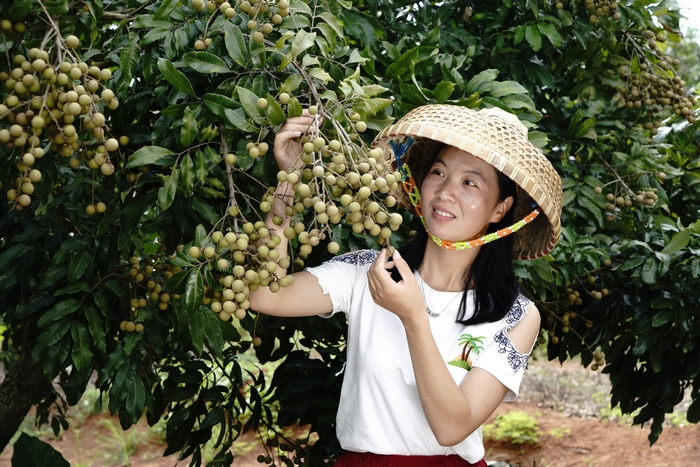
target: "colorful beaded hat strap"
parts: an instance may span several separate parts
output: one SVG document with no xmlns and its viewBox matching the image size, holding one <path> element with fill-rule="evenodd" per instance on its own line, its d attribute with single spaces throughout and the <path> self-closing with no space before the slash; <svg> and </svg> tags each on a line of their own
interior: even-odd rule
<svg viewBox="0 0 700 467">
<path fill-rule="evenodd" d="M 485 235 L 477 239 L 466 241 L 459 241 L 455 242 L 441 239 L 432 234 L 428 229 L 422 214 L 421 197 L 415 181 L 407 165 L 403 163 L 403 177 L 402 181 L 403 187 L 422 222 L 425 229 L 435 244 L 445 249 L 454 250 L 463 250 L 486 244 L 512 234 L 531 222 L 540 214 L 541 210 L 537 205 L 533 203 L 534 210 L 522 219 L 508 227 L 499 230 Z"/>
</svg>

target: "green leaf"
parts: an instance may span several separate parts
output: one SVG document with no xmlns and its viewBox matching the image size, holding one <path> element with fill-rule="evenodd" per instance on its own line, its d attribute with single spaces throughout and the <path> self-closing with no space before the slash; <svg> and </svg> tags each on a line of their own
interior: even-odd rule
<svg viewBox="0 0 700 467">
<path fill-rule="evenodd" d="M 68 268 L 66 264 L 60 264 L 49 267 L 43 274 L 39 283 L 39 289 L 47 288 L 51 287 L 59 281 L 66 277 L 68 272 Z"/>
<path fill-rule="evenodd" d="M 660 253 L 670 255 L 679 251 L 686 247 L 689 243 L 691 235 L 689 230 L 685 230 L 676 234 L 673 238 L 665 247 Z"/>
<path fill-rule="evenodd" d="M 398 78 L 412 74 L 419 55 L 419 51 L 417 47 L 414 48 L 406 52 L 396 61 L 387 67 L 386 72 L 386 76 L 389 78 Z"/>
<path fill-rule="evenodd" d="M 122 49 L 120 54 L 119 67 L 121 73 L 117 84 L 117 88 L 120 92 L 126 90 L 132 82 L 135 73 L 138 67 L 141 51 L 138 45 L 139 36 L 132 32 L 130 35 L 129 41 Z"/>
<path fill-rule="evenodd" d="M 447 81 L 442 81 L 436 86 L 434 91 L 435 95 L 435 99 L 437 103 L 443 103 L 449 99 L 453 92 L 455 88 L 455 84 L 451 82 Z"/>
<path fill-rule="evenodd" d="M 121 367 L 125 360 L 126 356 L 124 351 L 123 344 L 120 343 L 116 348 L 109 356 L 104 366 L 101 368 L 99 376 L 96 382 L 96 386 L 100 386 L 111 378 L 117 370 Z"/>
<path fill-rule="evenodd" d="M 129 415 L 131 423 L 134 424 L 140 419 L 146 402 L 146 392 L 143 381 L 136 375 L 131 380 L 130 378 L 128 386 L 125 385 L 125 390 L 127 391 L 125 403 L 125 408 Z"/>
<path fill-rule="evenodd" d="M 90 292 L 89 286 L 84 282 L 77 282 L 58 290 L 52 295 L 57 296 L 73 294 L 79 292 Z"/>
<path fill-rule="evenodd" d="M 525 94 L 511 94 L 503 97 L 502 102 L 507 105 L 510 109 L 516 110 L 524 108 L 531 111 L 536 111 L 535 104 L 529 96 Z"/>
<path fill-rule="evenodd" d="M 549 140 L 547 134 L 543 132 L 537 131 L 528 132 L 528 139 L 531 144 L 540 149 L 545 148 L 549 144 Z"/>
<path fill-rule="evenodd" d="M 338 37 L 344 37 L 344 33 L 342 24 L 335 15 L 329 12 L 322 12 L 319 16 L 323 19 L 325 23 L 331 27 Z"/>
<path fill-rule="evenodd" d="M 654 257 L 648 257 L 644 263 L 641 276 L 643 282 L 648 284 L 652 284 L 656 282 L 658 267 L 658 263 Z"/>
<path fill-rule="evenodd" d="M 204 328 L 204 334 L 206 337 L 208 345 L 212 352 L 219 358 L 223 358 L 223 353 L 224 343 L 222 329 L 220 323 L 224 323 L 218 317 L 217 315 L 210 311 L 205 307 L 203 307 L 205 311 L 205 316 L 206 320 L 203 324 Z"/>
<path fill-rule="evenodd" d="M 334 81 L 330 74 L 322 68 L 315 67 L 309 70 L 308 72 L 310 76 L 324 83 L 332 82 Z"/>
<path fill-rule="evenodd" d="M 144 14 L 145 15 L 136 15 L 136 17 L 131 24 L 131 28 L 136 29 L 154 29 L 152 28 L 167 29 L 172 28 L 172 23 L 169 21 L 161 21 L 153 19 L 153 16 Z"/>
<path fill-rule="evenodd" d="M 225 109 L 224 113 L 227 120 L 240 130 L 250 133 L 255 133 L 258 128 L 246 120 L 245 113 L 242 109 Z"/>
<path fill-rule="evenodd" d="M 207 320 L 205 313 L 206 307 L 199 306 L 190 316 L 189 325 L 190 334 L 194 353 L 198 358 L 202 355 L 205 333 L 204 327 Z M 210 310 L 209 313 L 213 313 Z"/>
<path fill-rule="evenodd" d="M 474 76 L 467 84 L 464 94 L 470 96 L 476 93 L 480 92 L 483 86 L 490 83 L 495 80 L 499 73 L 499 70 L 493 69 L 487 69 Z"/>
<path fill-rule="evenodd" d="M 652 320 L 652 327 L 659 327 L 673 320 L 674 314 L 674 309 L 668 309 L 659 312 L 655 314 Z"/>
<path fill-rule="evenodd" d="M 247 66 L 250 59 L 246 41 L 239 27 L 232 23 L 226 21 L 225 33 L 224 37 L 226 49 L 231 59 L 239 65 L 243 67 Z"/>
<path fill-rule="evenodd" d="M 12 463 L 12 467 L 70 467 L 70 463 L 57 451 L 50 445 L 37 438 L 22 432 L 13 446 Z"/>
<path fill-rule="evenodd" d="M 657 309 L 667 308 L 677 306 L 677 301 L 669 298 L 661 297 L 656 299 L 652 300 L 650 304 L 652 308 Z"/>
<path fill-rule="evenodd" d="M 300 29 L 296 34 L 292 43 L 291 52 L 293 60 L 296 60 L 299 55 L 300 54 L 309 48 L 314 44 L 316 37 L 316 33 L 310 33 L 304 29 Z"/>
<path fill-rule="evenodd" d="M 91 262 L 92 257 L 91 253 L 87 249 L 82 251 L 78 252 L 69 265 L 68 270 L 68 279 L 69 283 L 75 282 L 80 279 L 87 269 Z"/>
<path fill-rule="evenodd" d="M 257 124 L 264 124 L 264 119 L 260 113 L 260 109 L 256 106 L 259 98 L 256 94 L 248 89 L 236 85 L 236 91 L 245 114 Z"/>
<path fill-rule="evenodd" d="M 128 232 L 137 226 L 144 212 L 152 207 L 157 198 L 157 193 L 153 192 L 150 192 L 137 197 L 134 197 L 129 200 L 121 213 L 121 226 L 124 231 Z"/>
<path fill-rule="evenodd" d="M 201 150 L 197 150 L 196 154 L 196 158 L 195 171 L 197 181 L 201 186 L 205 182 L 209 169 L 209 165 L 206 158 L 205 154 Z"/>
<path fill-rule="evenodd" d="M 202 97 L 202 101 L 207 109 L 219 117 L 226 118 L 225 110 L 230 109 L 237 109 L 241 107 L 240 103 L 228 97 L 219 94 L 207 93 Z"/>
<path fill-rule="evenodd" d="M 487 94 L 493 97 L 498 98 L 515 94 L 526 94 L 529 92 L 523 86 L 516 82 L 512 81 L 504 81 L 502 82 L 493 82 L 487 91 L 485 90 L 479 91 L 483 94 Z"/>
<path fill-rule="evenodd" d="M 578 125 L 574 125 L 572 119 L 572 123 L 569 128 L 568 132 L 572 138 L 579 138 L 583 137 L 594 127 L 596 123 L 596 119 L 592 118 L 588 118 L 583 122 Z"/>
<path fill-rule="evenodd" d="M 78 372 L 78 381 L 85 381 L 86 377 L 92 370 L 91 360 L 93 355 L 90 346 L 90 336 L 88 331 L 82 323 L 74 320 L 71 325 L 72 349 L 72 360 L 75 368 Z"/>
<path fill-rule="evenodd" d="M 170 23 L 168 23 L 170 27 L 167 29 L 162 29 L 158 28 L 149 30 L 143 37 L 139 42 L 139 45 L 143 47 L 164 39 L 171 34 Z"/>
<path fill-rule="evenodd" d="M 179 4 L 179 0 L 162 0 L 159 4 L 158 8 L 154 14 L 154 20 L 166 20 L 170 19 L 171 14 Z"/>
<path fill-rule="evenodd" d="M 120 210 L 118 203 L 114 202 L 107 203 L 107 208 L 104 213 L 98 227 L 97 232 L 98 236 L 102 235 L 106 233 L 110 230 L 110 226 L 115 223 L 119 220 Z"/>
<path fill-rule="evenodd" d="M 538 52 L 542 46 L 542 40 L 540 32 L 537 26 L 533 24 L 526 27 L 525 33 L 525 38 L 531 47 L 534 52 Z"/>
<path fill-rule="evenodd" d="M 113 413 L 118 411 L 122 403 L 126 398 L 131 385 L 134 378 L 136 378 L 136 365 L 134 361 L 130 359 L 128 359 L 120 366 L 113 378 L 112 386 L 109 392 L 109 408 Z"/>
<path fill-rule="evenodd" d="M 187 282 L 188 277 L 192 273 L 193 269 L 189 269 L 187 270 L 182 270 L 174 274 L 168 279 L 167 283 L 168 291 L 172 294 L 181 294 L 184 292 Z"/>
<path fill-rule="evenodd" d="M 554 24 L 550 23 L 539 23 L 537 26 L 539 31 L 545 36 L 546 36 L 552 45 L 556 48 L 560 47 L 563 43 L 563 39 L 557 30 Z"/>
<path fill-rule="evenodd" d="M 103 354 L 106 352 L 106 337 L 103 326 L 104 326 L 102 319 L 98 311 L 92 306 L 83 307 L 85 317 L 88 324 L 88 329 L 93 343 L 98 350 Z"/>
<path fill-rule="evenodd" d="M 49 0 L 42 2 L 48 14 L 58 16 L 63 15 L 69 12 L 69 4 L 68 0 Z"/>
<path fill-rule="evenodd" d="M 0 271 L 4 271 L 12 262 L 26 253 L 31 250 L 31 246 L 27 245 L 23 245 L 13 245 L 0 255 Z"/>
<path fill-rule="evenodd" d="M 638 256 L 638 257 L 626 261 L 618 268 L 616 269 L 620 272 L 623 272 L 628 270 L 633 269 L 645 262 L 646 258 L 644 257 Z"/>
<path fill-rule="evenodd" d="M 132 168 L 152 164 L 171 166 L 176 160 L 171 156 L 175 153 L 169 149 L 157 146 L 145 146 L 133 153 L 125 166 L 127 168 Z"/>
<path fill-rule="evenodd" d="M 183 124 L 181 128 L 180 135 L 180 142 L 183 147 L 188 148 L 194 144 L 198 131 L 198 127 L 196 118 L 194 112 L 187 106 L 184 111 L 183 120 Z"/>
<path fill-rule="evenodd" d="M 689 407 L 686 415 L 687 419 L 690 423 L 696 423 L 700 422 L 700 398 L 698 398 L 693 401 Z"/>
<path fill-rule="evenodd" d="M 277 100 L 272 98 L 268 97 L 269 104 L 267 110 L 269 119 L 271 124 L 276 126 L 282 124 L 286 122 L 286 115 Z"/>
<path fill-rule="evenodd" d="M 601 227 L 604 225 L 604 222 L 601 208 L 595 203 L 588 198 L 584 196 L 578 198 L 580 204 L 584 206 L 587 210 L 593 214 Z"/>
<path fill-rule="evenodd" d="M 574 191 L 571 190 L 567 190 L 563 192 L 563 198 L 562 205 L 565 206 L 572 202 L 572 201 L 576 199 L 576 195 Z"/>
<path fill-rule="evenodd" d="M 165 58 L 158 58 L 158 67 L 164 79 L 174 86 L 177 89 L 189 96 L 194 97 L 196 95 L 191 83 L 184 73 L 176 69 L 170 61 Z"/>
<path fill-rule="evenodd" d="M 60 302 L 53 306 L 49 311 L 42 315 L 37 324 L 39 327 L 43 327 L 48 324 L 75 312 L 81 307 L 81 301 L 75 298 L 70 298 Z"/>
<path fill-rule="evenodd" d="M 282 93 L 285 92 L 290 94 L 297 90 L 303 79 L 300 74 L 293 74 L 286 78 L 280 87 L 278 92 Z"/>
<path fill-rule="evenodd" d="M 63 242 L 54 256 L 51 263 L 53 265 L 63 262 L 66 257 L 70 254 L 75 252 L 83 248 L 87 243 L 87 239 L 77 236 L 72 236 L 74 237 L 69 237 L 65 240 Z"/>
<path fill-rule="evenodd" d="M 124 351 L 127 355 L 131 355 L 133 350 L 141 339 L 144 333 L 132 332 L 128 333 L 124 339 Z"/>
<path fill-rule="evenodd" d="M 34 347 L 32 354 L 32 360 L 35 364 L 44 357 L 48 348 L 60 340 L 70 329 L 71 321 L 67 319 L 65 319 L 53 323 L 40 334 Z"/>
<path fill-rule="evenodd" d="M 44 376 L 47 380 L 51 381 L 59 374 L 61 370 L 68 366 L 69 362 L 67 361 L 70 348 L 70 339 L 63 339 L 52 345 L 47 348 L 46 356 L 43 359 L 43 370 Z"/>
<path fill-rule="evenodd" d="M 204 281 L 201 272 L 201 267 L 193 268 L 192 273 L 188 275 L 185 285 L 185 289 L 181 297 L 184 302 L 184 309 L 187 314 L 192 314 L 201 306 L 204 295 Z"/>
<path fill-rule="evenodd" d="M 181 180 L 182 188 L 185 194 L 189 194 L 193 188 L 196 181 L 196 177 L 195 168 L 191 158 L 188 154 L 183 157 L 181 164 Z"/>
<path fill-rule="evenodd" d="M 183 59 L 185 63 L 197 72 L 206 74 L 215 73 L 229 73 L 231 71 L 226 64 L 223 59 L 211 53 L 203 51 L 196 52 L 190 52 L 184 55 Z"/>
<path fill-rule="evenodd" d="M 176 194 L 179 177 L 179 170 L 173 168 L 171 175 L 167 176 L 163 187 L 158 188 L 158 204 L 161 210 L 165 211 L 170 207 L 174 200 Z"/>
<path fill-rule="evenodd" d="M 365 110 L 366 117 L 370 117 L 375 115 L 387 107 L 392 106 L 393 101 L 389 99 L 379 98 L 373 98 L 371 99 L 363 99 L 356 107 L 356 108 Z"/>
</svg>

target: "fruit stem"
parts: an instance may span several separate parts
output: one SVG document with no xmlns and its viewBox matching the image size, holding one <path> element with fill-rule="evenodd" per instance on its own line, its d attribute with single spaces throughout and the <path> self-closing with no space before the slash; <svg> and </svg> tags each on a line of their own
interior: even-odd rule
<svg viewBox="0 0 700 467">
<path fill-rule="evenodd" d="M 226 210 L 228 212 L 229 208 L 237 205 L 235 198 L 236 188 L 233 180 L 232 173 L 232 168 L 231 164 L 225 163 L 226 169 L 227 178 L 229 187 L 229 198 Z M 223 133 L 223 129 L 221 124 L 218 125 L 220 137 L 223 149 L 223 155 L 224 161 L 229 153 L 227 144 Z M 238 232 L 239 229 L 238 224 L 238 220 L 237 216 L 233 219 L 234 227 L 234 231 Z"/>
<path fill-rule="evenodd" d="M 594 153 L 595 157 L 599 159 L 603 165 L 604 165 L 613 173 L 615 177 L 623 187 L 627 191 L 630 196 L 636 196 L 636 193 L 623 181 L 621 176 L 617 172 L 608 162 L 597 153 Z"/>
<path fill-rule="evenodd" d="M 62 38 L 59 27 L 54 22 L 52 17 L 46 9 L 42 1 L 41 0 L 37 2 L 41 7 L 45 14 L 48 21 L 58 37 Z M 62 51 L 61 41 L 56 41 L 57 49 L 57 53 L 58 63 L 62 62 L 61 50 Z"/>
</svg>

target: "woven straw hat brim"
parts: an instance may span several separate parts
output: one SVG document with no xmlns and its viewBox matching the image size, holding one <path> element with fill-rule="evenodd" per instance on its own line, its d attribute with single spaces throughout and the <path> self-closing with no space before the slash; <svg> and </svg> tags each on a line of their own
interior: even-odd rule
<svg viewBox="0 0 700 467">
<path fill-rule="evenodd" d="M 527 140 L 526 131 L 497 114 L 451 105 L 426 105 L 413 110 L 393 125 L 385 128 L 376 138 L 372 146 L 383 149 L 382 164 L 384 175 L 395 171 L 397 166 L 390 141 L 400 142 L 411 136 L 416 141 L 402 157 L 402 162 L 408 165 L 419 187 L 443 144 L 456 147 L 487 162 L 518 184 L 518 202 L 514 216 L 517 221 L 532 211 L 531 204 L 533 200 L 544 212 L 532 222 L 514 234 L 514 257 L 518 259 L 535 259 L 548 253 L 554 248 L 561 234 L 562 186 L 561 179 L 545 155 Z M 408 198 L 400 188 L 393 193 L 404 206 L 411 206 Z"/>
</svg>

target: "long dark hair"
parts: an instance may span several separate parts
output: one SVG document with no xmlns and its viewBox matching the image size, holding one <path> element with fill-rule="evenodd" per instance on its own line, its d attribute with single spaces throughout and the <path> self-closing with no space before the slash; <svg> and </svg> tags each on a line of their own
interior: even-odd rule
<svg viewBox="0 0 700 467">
<path fill-rule="evenodd" d="M 464 325 L 473 325 L 481 323 L 498 321 L 506 315 L 520 292 L 520 287 L 514 272 L 512 256 L 513 244 L 513 236 L 511 235 L 482 246 L 471 266 L 464 273 L 464 291 L 456 321 Z M 490 224 L 487 234 L 513 224 L 515 208 L 517 204 L 517 184 L 496 169 L 499 189 L 499 201 L 504 201 L 508 196 L 513 196 L 513 204 L 500 222 Z M 423 260 L 428 234 L 421 226 L 410 243 L 398 250 L 413 272 L 419 267 Z M 475 313 L 465 320 L 468 292 L 470 288 L 474 290 Z M 394 272 L 395 279 L 400 279 L 397 272 Z"/>
</svg>

